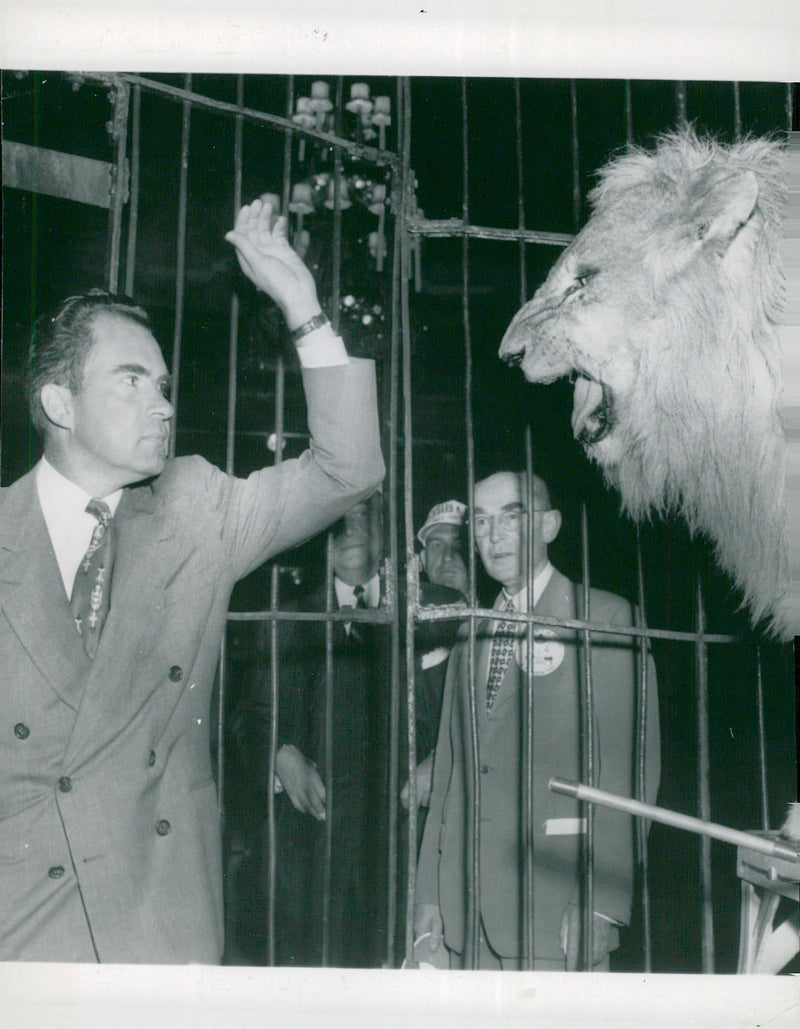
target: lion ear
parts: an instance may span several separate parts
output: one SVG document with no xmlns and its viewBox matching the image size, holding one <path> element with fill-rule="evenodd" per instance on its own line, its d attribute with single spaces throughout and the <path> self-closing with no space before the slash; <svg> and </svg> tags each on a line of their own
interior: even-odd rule
<svg viewBox="0 0 800 1029">
<path fill-rule="evenodd" d="M 697 238 L 701 241 L 713 241 L 727 247 L 741 226 L 748 221 L 755 207 L 758 195 L 758 184 L 754 173 L 748 170 L 740 174 L 728 176 L 713 183 L 697 201 L 695 207 L 697 212 L 696 225 Z"/>
</svg>

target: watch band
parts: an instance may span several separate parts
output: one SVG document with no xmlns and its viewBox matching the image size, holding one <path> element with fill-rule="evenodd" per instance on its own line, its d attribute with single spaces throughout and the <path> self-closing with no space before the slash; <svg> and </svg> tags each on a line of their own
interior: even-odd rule
<svg viewBox="0 0 800 1029">
<path fill-rule="evenodd" d="M 324 312 L 320 312 L 304 323 L 294 329 L 290 330 L 290 336 L 293 343 L 297 343 L 301 338 L 329 323 L 329 319 Z"/>
</svg>

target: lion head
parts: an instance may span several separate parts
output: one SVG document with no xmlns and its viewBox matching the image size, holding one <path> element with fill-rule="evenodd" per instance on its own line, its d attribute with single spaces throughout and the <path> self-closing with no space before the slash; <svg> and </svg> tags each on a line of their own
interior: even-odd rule
<svg viewBox="0 0 800 1029">
<path fill-rule="evenodd" d="M 785 152 L 774 140 L 754 139 L 728 146 L 686 130 L 663 136 L 652 151 L 633 148 L 604 167 L 590 196 L 592 217 L 553 267 L 546 281 L 514 317 L 499 348 L 502 359 L 520 366 L 529 381 L 548 382 L 567 375 L 575 378 L 572 422 L 574 434 L 622 497 L 623 507 L 634 518 L 675 511 L 714 542 L 717 560 L 742 589 L 755 621 L 767 616 L 778 635 L 792 635 L 786 612 L 788 576 L 785 512 L 785 443 L 780 416 L 781 366 L 776 326 L 782 289 L 781 248 L 786 187 Z"/>
</svg>

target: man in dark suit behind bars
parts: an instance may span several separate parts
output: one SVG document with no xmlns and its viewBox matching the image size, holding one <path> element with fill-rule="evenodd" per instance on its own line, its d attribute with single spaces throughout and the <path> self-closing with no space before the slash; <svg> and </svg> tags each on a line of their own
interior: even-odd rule
<svg viewBox="0 0 800 1029">
<path fill-rule="evenodd" d="M 275 818 L 277 861 L 275 885 L 275 960 L 278 965 L 318 965 L 322 963 L 325 870 L 327 830 L 331 839 L 330 864 L 328 965 L 347 967 L 380 967 L 385 955 L 387 791 L 388 786 L 390 663 L 388 626 L 357 622 L 333 621 L 330 695 L 327 690 L 325 621 L 279 622 L 278 635 L 279 699 L 278 744 L 275 763 Z M 379 607 L 383 588 L 379 572 L 382 548 L 381 495 L 377 493 L 351 508 L 332 528 L 333 610 Z M 237 718 L 237 734 L 245 763 L 258 782 L 266 783 L 270 722 L 268 621 L 259 634 L 254 689 Z M 239 879 L 251 932 L 265 934 L 268 824 L 262 820 L 258 842 Z M 292 606 L 298 611 L 325 612 L 326 585 L 319 582 Z M 331 746 L 332 783 L 326 772 L 326 742 Z M 326 730 L 326 708 L 329 701 L 331 712 L 330 734 Z"/>
<path fill-rule="evenodd" d="M 475 966 L 488 969 L 517 969 L 523 966 L 523 845 L 521 807 L 524 794 L 522 697 L 526 688 L 527 644 L 523 623 L 499 620 L 482 620 L 476 628 L 475 691 L 480 777 L 479 951 Z M 575 630 L 538 626 L 533 649 L 533 763 L 526 788 L 533 791 L 533 866 L 534 968 L 540 970 L 575 969 L 580 951 L 580 842 L 586 827 L 577 801 L 548 791 L 547 782 L 552 775 L 579 780 L 581 763 L 580 642 Z M 445 940 L 452 967 L 463 967 L 465 951 L 470 815 L 476 801 L 470 756 L 468 626 L 462 626 L 449 660 L 434 767 L 433 788 L 418 867 L 415 928 L 417 935 L 431 934 L 428 943 L 435 953 Z M 536 476 L 533 485 L 533 511 L 526 510 L 528 493 L 524 475 L 503 471 L 475 484 L 472 518 L 477 546 L 486 572 L 503 587 L 494 607 L 528 611 L 527 533 L 533 532 L 532 605 L 534 612 L 566 619 L 582 618 L 582 590 L 551 566 L 547 549 L 560 530 L 561 513 L 553 509 L 546 484 Z M 596 786 L 629 797 L 633 792 L 633 756 L 637 667 L 635 643 L 630 636 L 592 632 Z M 618 944 L 617 927 L 629 920 L 633 875 L 633 829 L 631 817 L 598 806 L 594 826 L 594 967 L 608 969 L 608 955 Z M 645 800 L 654 802 L 659 778 L 659 741 L 655 673 L 649 657 Z M 618 596 L 592 588 L 589 613 L 592 620 L 621 626 L 633 625 L 632 606 Z"/>
</svg>

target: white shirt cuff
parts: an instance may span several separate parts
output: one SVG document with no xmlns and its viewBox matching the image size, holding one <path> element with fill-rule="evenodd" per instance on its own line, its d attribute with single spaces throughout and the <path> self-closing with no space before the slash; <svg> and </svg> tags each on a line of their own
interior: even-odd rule
<svg viewBox="0 0 800 1029">
<path fill-rule="evenodd" d="M 330 324 L 326 324 L 302 337 L 295 345 L 302 368 L 315 368 L 345 365 L 349 363 L 349 358 L 342 339 L 335 334 Z"/>
</svg>

